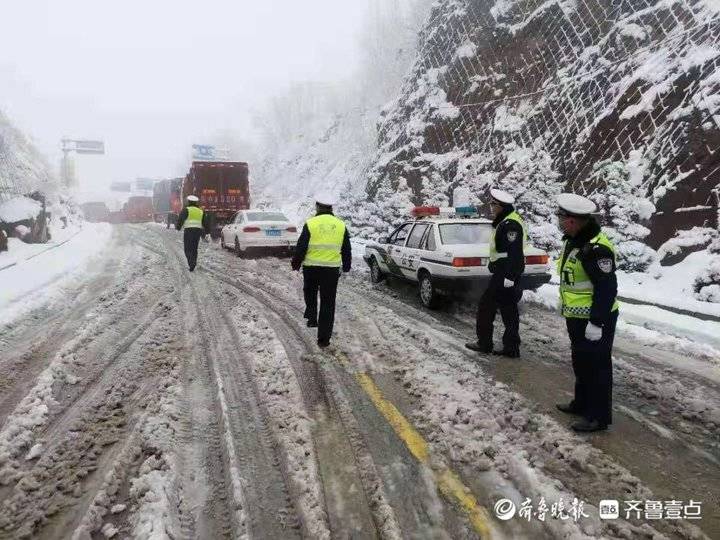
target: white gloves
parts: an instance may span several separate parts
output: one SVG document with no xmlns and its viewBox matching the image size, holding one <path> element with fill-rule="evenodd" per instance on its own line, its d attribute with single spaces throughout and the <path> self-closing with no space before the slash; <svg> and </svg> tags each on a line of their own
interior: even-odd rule
<svg viewBox="0 0 720 540">
<path fill-rule="evenodd" d="M 505 288 L 509 288 L 514 286 L 514 282 L 505 278 L 504 281 L 504 286 Z"/>
<path fill-rule="evenodd" d="M 590 322 L 589 321 L 585 331 L 585 336 L 588 341 L 594 342 L 600 340 L 602 336 L 602 328 L 597 326 Z"/>
</svg>

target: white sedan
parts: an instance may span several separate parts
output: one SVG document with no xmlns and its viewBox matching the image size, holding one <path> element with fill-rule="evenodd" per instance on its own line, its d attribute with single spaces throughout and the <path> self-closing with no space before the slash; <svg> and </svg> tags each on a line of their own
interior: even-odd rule
<svg viewBox="0 0 720 540">
<path fill-rule="evenodd" d="M 492 230 L 492 222 L 486 219 L 439 215 L 438 207 L 420 207 L 416 215 L 422 216 L 404 223 L 388 236 L 379 241 L 366 243 L 364 259 L 370 268 L 371 281 L 376 283 L 388 276 L 396 277 L 417 284 L 421 303 L 428 308 L 437 308 L 441 296 L 476 295 L 485 289 L 490 280 L 489 263 L 489 241 Z M 548 253 L 532 246 L 525 247 L 525 272 L 521 280 L 521 287 L 533 290 L 550 280 Z"/>
<path fill-rule="evenodd" d="M 299 236 L 296 226 L 280 211 L 258 210 L 240 210 L 230 222 L 221 229 L 220 239 L 222 248 L 232 249 L 239 258 L 248 255 L 251 251 L 278 252 L 285 254 L 291 254 L 295 247 Z"/>
</svg>

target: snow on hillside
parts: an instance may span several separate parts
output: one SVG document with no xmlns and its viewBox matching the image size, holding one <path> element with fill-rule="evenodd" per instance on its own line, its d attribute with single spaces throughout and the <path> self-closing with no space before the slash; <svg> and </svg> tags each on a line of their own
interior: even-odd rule
<svg viewBox="0 0 720 540">
<path fill-rule="evenodd" d="M 369 3 L 369 13 L 359 40 L 361 59 L 359 68 L 352 80 L 332 84 L 312 83 L 297 83 L 273 99 L 270 105 L 258 114 L 256 119 L 263 141 L 257 153 L 264 158 L 253 165 L 252 179 L 253 199 L 257 203 L 283 208 L 292 217 L 302 220 L 311 212 L 313 194 L 325 190 L 335 193 L 345 206 L 354 201 L 362 202 L 367 178 L 364 172 L 371 166 L 377 147 L 377 126 L 384 106 L 396 97 L 403 80 L 415 57 L 418 30 L 428 14 L 431 0 L 374 0 Z"/>
<path fill-rule="evenodd" d="M 0 202 L 41 189 L 47 192 L 54 191 L 56 185 L 47 162 L 27 138 L 17 129 L 10 122 L 0 110 Z"/>
<path fill-rule="evenodd" d="M 645 241 L 655 248 L 679 229 L 706 224 L 717 227 L 717 149 L 720 144 L 720 126 L 717 67 L 720 60 L 717 36 L 720 31 L 720 13 L 712 3 L 634 1 L 617 4 L 594 0 L 574 2 L 544 2 L 526 0 L 480 3 L 464 0 L 442 0 L 435 5 L 428 25 L 422 30 L 419 56 L 395 106 L 388 112 L 380 128 L 380 149 L 371 172 L 367 195 L 380 203 L 403 184 L 413 203 L 448 196 L 453 187 L 464 184 L 480 198 L 492 184 L 506 182 L 518 194 L 530 199 L 547 182 L 603 199 L 613 175 L 629 186 L 626 193 L 641 206 L 655 207 L 644 220 L 649 232 Z M 605 217 L 610 217 L 612 207 L 605 207 Z"/>
</svg>

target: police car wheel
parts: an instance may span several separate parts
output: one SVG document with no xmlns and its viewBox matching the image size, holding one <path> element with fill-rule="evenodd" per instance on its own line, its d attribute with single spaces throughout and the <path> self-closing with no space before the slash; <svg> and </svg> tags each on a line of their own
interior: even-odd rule
<svg viewBox="0 0 720 540">
<path fill-rule="evenodd" d="M 385 277 L 381 270 L 377 261 L 373 256 L 370 263 L 370 275 L 372 283 L 380 283 Z"/>
<path fill-rule="evenodd" d="M 420 277 L 418 285 L 419 285 L 419 293 L 421 302 L 426 308 L 433 309 L 437 308 L 439 304 L 439 295 L 432 282 L 431 276 L 427 273 L 423 273 Z"/>
<path fill-rule="evenodd" d="M 224 234 L 221 233 L 220 237 L 220 241 L 221 247 L 223 250 L 227 248 L 227 247 L 225 243 Z"/>
<path fill-rule="evenodd" d="M 245 251 L 240 248 L 240 244 L 238 239 L 236 236 L 234 246 L 234 251 L 237 257 L 242 257 L 245 255 Z"/>
</svg>

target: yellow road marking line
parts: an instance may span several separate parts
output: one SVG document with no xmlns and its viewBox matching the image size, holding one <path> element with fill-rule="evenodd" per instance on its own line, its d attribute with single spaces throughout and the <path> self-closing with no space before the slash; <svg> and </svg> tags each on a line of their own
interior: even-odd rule
<svg viewBox="0 0 720 540">
<path fill-rule="evenodd" d="M 450 500 L 454 500 L 467 515 L 473 527 L 483 540 L 491 538 L 490 516 L 486 508 L 481 505 L 455 472 L 447 468 L 437 472 L 430 465 L 430 452 L 428 444 L 412 425 L 393 404 L 384 397 L 381 391 L 367 373 L 356 373 L 355 378 L 378 410 L 387 420 L 415 458 L 431 470 L 441 493 Z M 349 358 L 340 351 L 336 350 L 335 355 L 343 364 L 349 365 Z"/>
</svg>

